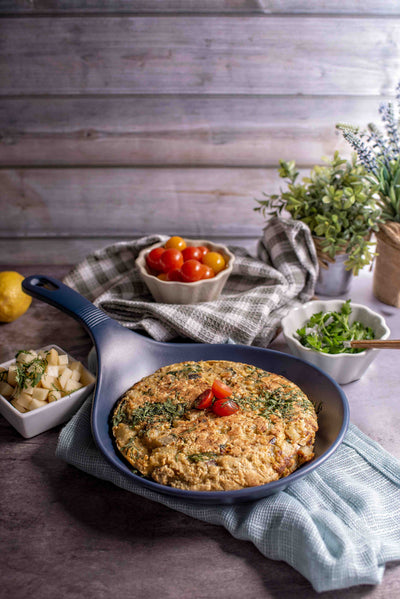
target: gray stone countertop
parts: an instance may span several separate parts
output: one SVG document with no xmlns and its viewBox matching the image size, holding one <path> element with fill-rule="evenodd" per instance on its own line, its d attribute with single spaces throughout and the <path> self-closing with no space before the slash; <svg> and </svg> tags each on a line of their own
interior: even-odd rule
<svg viewBox="0 0 400 599">
<path fill-rule="evenodd" d="M 400 596 L 400 563 L 388 565 L 381 585 L 354 587 L 348 590 L 317 594 L 303 577 L 286 564 L 265 559 L 252 544 L 235 539 L 222 528 L 201 522 L 125 491 L 88 475 L 56 459 L 54 454 L 60 426 L 31 439 L 23 439 L 0 415 L 0 552 L 0 598 L 17 599 L 31 598 L 100 599 L 112 597 L 186 599 L 310 599 L 317 597 L 348 599 L 363 597 L 370 599 L 390 599 Z M 351 421 L 394 455 L 400 459 L 400 416 L 399 399 L 400 353 L 383 349 L 363 378 L 343 387 L 351 405 Z M 59 345 L 84 362 L 91 344 L 88 336 L 76 322 L 54 308 L 35 300 L 28 312 L 14 323 L 0 325 L 0 362 L 8 360 L 22 347 L 39 347 L 53 342 Z M 394 338 L 400 338 L 400 311 L 374 300 L 370 273 L 362 273 L 354 282 L 349 295 L 353 301 L 369 305 L 385 316 Z M 62 279 L 69 267 L 13 267 L 9 265 L 0 269 L 17 270 L 26 276 L 36 271 Z M 280 334 L 270 347 L 283 351 L 288 351 L 283 338 Z"/>
</svg>

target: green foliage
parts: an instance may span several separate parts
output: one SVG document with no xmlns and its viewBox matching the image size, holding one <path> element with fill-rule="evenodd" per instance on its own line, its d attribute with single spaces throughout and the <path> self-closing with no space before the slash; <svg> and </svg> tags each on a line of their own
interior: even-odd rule
<svg viewBox="0 0 400 599">
<path fill-rule="evenodd" d="M 384 133 L 373 123 L 369 123 L 364 131 L 358 127 L 340 123 L 335 126 L 342 131 L 343 136 L 356 152 L 361 162 L 370 174 L 371 181 L 376 184 L 379 197 L 378 203 L 382 210 L 382 222 L 392 221 L 400 223 L 400 121 L 394 110 L 393 103 L 389 103 L 380 105 L 379 112 L 385 129 Z M 396 96 L 398 112 L 400 112 L 400 82 L 396 90 Z"/>
<path fill-rule="evenodd" d="M 22 390 L 30 386 L 33 387 L 37 386 L 45 372 L 48 363 L 45 358 L 37 357 L 26 363 L 16 363 L 17 367 L 16 380 L 18 389 Z M 29 354 L 30 352 L 26 350 L 21 350 L 16 354 L 16 358 L 21 353 L 25 353 Z"/>
<path fill-rule="evenodd" d="M 371 327 L 366 326 L 358 321 L 354 321 L 350 326 L 349 319 L 351 312 L 350 300 L 347 300 L 342 306 L 340 312 L 320 312 L 313 315 L 304 326 L 300 328 L 296 331 L 300 343 L 306 347 L 325 353 L 333 354 L 344 353 L 358 353 L 365 350 L 350 347 L 350 341 L 357 340 L 374 339 L 374 333 Z"/>
<path fill-rule="evenodd" d="M 366 169 L 361 165 L 356 163 L 355 153 L 350 162 L 340 158 L 336 151 L 331 161 L 326 160 L 326 166 L 316 166 L 310 171 L 310 176 L 303 178 L 303 183 L 297 183 L 298 172 L 294 162 L 280 161 L 279 177 L 287 180 L 287 190 L 277 195 L 263 195 L 268 199 L 256 200 L 259 204 L 254 210 L 259 211 L 265 216 L 270 215 L 279 216 L 285 210 L 296 220 L 301 220 L 309 226 L 312 234 L 320 239 L 322 251 L 332 258 L 339 252 L 347 252 L 346 268 L 356 274 L 365 265 L 371 262 L 373 255 L 369 238 L 370 233 L 378 229 L 381 210 L 376 204 L 373 192 L 377 189 L 368 179 Z"/>
<path fill-rule="evenodd" d="M 378 182 L 379 201 L 376 203 L 381 207 L 382 213 L 381 217 L 383 222 L 391 221 L 400 222 L 400 157 L 391 161 L 387 164 L 381 162 L 376 175 L 370 180 L 374 182 Z"/>
</svg>

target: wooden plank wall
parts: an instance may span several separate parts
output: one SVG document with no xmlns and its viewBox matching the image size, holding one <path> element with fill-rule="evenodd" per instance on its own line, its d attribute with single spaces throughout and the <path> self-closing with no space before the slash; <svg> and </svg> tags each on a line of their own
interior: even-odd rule
<svg viewBox="0 0 400 599">
<path fill-rule="evenodd" d="M 350 0 L 342 4 L 334 0 L 110 0 L 2 0 L 0 8 L 0 264 L 74 263 L 93 249 L 118 240 L 156 232 L 223 239 L 252 248 L 264 225 L 261 216 L 253 211 L 255 198 L 280 188 L 277 166 L 279 158 L 295 160 L 304 172 L 336 149 L 349 156 L 349 150 L 334 129 L 338 121 L 362 124 L 379 120 L 378 103 L 391 99 L 400 76 L 400 3 L 396 0 Z"/>
</svg>

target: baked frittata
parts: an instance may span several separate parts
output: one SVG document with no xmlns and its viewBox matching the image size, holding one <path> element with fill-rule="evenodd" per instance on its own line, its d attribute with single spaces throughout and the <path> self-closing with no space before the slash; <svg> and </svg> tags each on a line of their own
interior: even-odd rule
<svg viewBox="0 0 400 599">
<path fill-rule="evenodd" d="M 301 465 L 314 457 L 313 448 L 318 425 L 316 412 L 312 403 L 297 385 L 281 376 L 247 364 L 228 361 L 201 361 L 179 363 L 163 367 L 135 384 L 119 401 L 112 414 L 112 434 L 119 451 L 139 473 L 160 483 L 182 489 L 206 491 L 229 490 L 261 485 L 288 475 Z M 232 392 L 229 399 L 237 403 L 238 410 L 231 415 L 219 416 L 211 408 L 196 409 L 196 401 L 201 393 L 211 388 L 216 379 L 228 385 Z"/>
</svg>

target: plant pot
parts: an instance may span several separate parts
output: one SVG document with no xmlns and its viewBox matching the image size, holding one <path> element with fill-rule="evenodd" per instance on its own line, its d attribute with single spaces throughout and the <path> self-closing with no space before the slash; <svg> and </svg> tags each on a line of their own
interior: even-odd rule
<svg viewBox="0 0 400 599">
<path fill-rule="evenodd" d="M 337 296 L 346 294 L 350 288 L 353 276 L 352 272 L 345 269 L 345 263 L 347 259 L 347 254 L 339 254 L 336 257 L 334 262 L 329 263 L 328 268 L 322 268 L 320 264 L 319 272 L 315 288 L 315 292 L 317 295 L 330 296 Z"/>
<path fill-rule="evenodd" d="M 373 292 L 376 298 L 382 302 L 391 306 L 400 307 L 400 223 L 393 222 L 389 222 L 380 226 L 379 230 L 376 234 L 377 242 L 376 250 L 377 254 L 375 261 L 373 279 Z"/>
<path fill-rule="evenodd" d="M 333 296 L 344 295 L 349 291 L 353 276 L 352 271 L 346 270 L 345 263 L 349 255 L 343 252 L 336 254 L 335 259 L 330 258 L 326 254 L 322 252 L 320 241 L 318 237 L 312 237 L 316 248 L 319 267 L 319 272 L 315 288 L 316 295 Z"/>
</svg>

